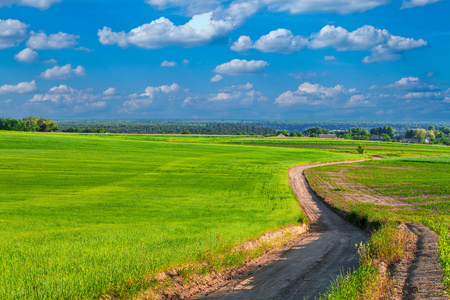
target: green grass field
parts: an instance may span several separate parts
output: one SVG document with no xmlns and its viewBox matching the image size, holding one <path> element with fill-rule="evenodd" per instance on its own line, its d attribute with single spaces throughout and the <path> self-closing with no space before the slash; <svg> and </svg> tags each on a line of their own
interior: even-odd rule
<svg viewBox="0 0 450 300">
<path fill-rule="evenodd" d="M 418 144 L 409 144 L 393 142 L 381 142 L 350 140 L 330 139 L 308 138 L 286 137 L 279 138 L 275 137 L 247 136 L 213 136 L 191 135 L 136 135 L 120 136 L 114 137 L 121 139 L 125 138 L 128 139 L 167 142 L 184 143 L 232 144 L 235 145 L 246 145 L 270 147 L 295 148 L 308 149 L 317 149 L 330 152 L 349 153 L 356 153 L 356 147 L 360 144 L 365 145 L 365 150 L 367 154 L 388 157 L 418 156 L 423 155 L 430 156 L 445 155 L 449 155 L 450 151 L 448 146 Z M 111 138 L 111 136 L 98 135 L 100 137 Z"/>
<path fill-rule="evenodd" d="M 352 154 L 293 148 L 228 145 L 230 138 L 200 138 L 194 143 L 178 138 L 170 143 L 167 138 L 140 136 L 109 136 L 0 132 L 0 299 L 90 299 L 119 291 L 119 295 L 130 295 L 152 284 L 145 280 L 149 275 L 186 263 L 202 261 L 264 232 L 304 218 L 295 198 L 288 185 L 288 168 L 297 165 L 319 162 L 356 159 L 362 157 Z M 238 261 L 220 261 L 214 266 L 238 264 Z"/>
</svg>

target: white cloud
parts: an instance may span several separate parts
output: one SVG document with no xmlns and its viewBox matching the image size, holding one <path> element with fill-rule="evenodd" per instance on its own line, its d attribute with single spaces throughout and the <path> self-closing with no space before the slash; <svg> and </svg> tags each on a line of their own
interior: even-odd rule
<svg viewBox="0 0 450 300">
<path fill-rule="evenodd" d="M 375 106 L 367 99 L 369 99 L 371 95 L 369 94 L 367 95 L 359 94 L 357 95 L 352 95 L 349 100 L 346 104 L 345 106 L 348 107 L 360 107 Z"/>
<path fill-rule="evenodd" d="M 29 82 L 22 82 L 16 85 L 10 85 L 6 84 L 2 86 L 0 86 L 0 94 L 19 94 L 30 93 L 36 91 L 37 89 L 36 84 L 34 79 L 33 81 Z"/>
<path fill-rule="evenodd" d="M 214 72 L 222 74 L 231 75 L 246 75 L 260 73 L 264 71 L 264 68 L 270 64 L 268 62 L 260 60 L 251 60 L 249 61 L 245 60 L 235 59 L 231 61 L 220 65 L 215 68 Z"/>
<path fill-rule="evenodd" d="M 105 109 L 107 106 L 107 102 L 100 100 L 101 96 L 94 93 L 92 89 L 78 90 L 65 85 L 60 85 L 51 88 L 47 93 L 41 94 L 35 94 L 32 99 L 27 101 L 26 105 L 35 107 L 38 106 L 45 109 L 56 108 L 70 114 L 71 113 L 77 113 L 89 111 L 96 111 Z"/>
<path fill-rule="evenodd" d="M 185 65 L 189 65 L 190 64 L 189 60 L 185 59 L 183 59 L 183 64 Z"/>
<path fill-rule="evenodd" d="M 193 15 L 207 12 L 211 11 L 219 6 L 224 1 L 220 0 L 198 0 L 194 1 L 178 0 L 145 0 L 145 3 L 149 4 L 158 9 L 162 10 L 166 9 L 170 7 L 185 7 L 188 15 Z"/>
<path fill-rule="evenodd" d="M 17 20 L 11 19 L 4 20 L 0 19 L 0 49 L 10 48 L 16 46 L 21 42 L 27 37 L 27 29 L 28 25 Z"/>
<path fill-rule="evenodd" d="M 409 100 L 415 99 L 419 99 L 438 100 L 442 100 L 444 97 L 442 93 L 440 92 L 410 92 L 405 95 L 398 95 L 398 98 L 405 99 L 411 99 Z"/>
<path fill-rule="evenodd" d="M 188 47 L 192 47 L 206 45 L 219 38 L 225 36 L 230 32 L 241 26 L 245 21 L 247 17 L 253 15 L 257 9 L 252 2 L 237 2 L 232 4 L 226 9 L 219 8 L 213 11 L 207 12 L 202 14 L 194 15 L 190 21 L 183 25 L 176 25 L 166 18 L 162 17 L 147 24 L 143 24 L 127 33 L 123 31 L 119 32 L 113 32 L 111 28 L 105 26 L 104 28 L 98 31 L 99 42 L 105 45 L 117 45 L 124 48 L 131 44 L 142 48 L 153 49 L 171 46 Z"/>
<path fill-rule="evenodd" d="M 373 55 L 364 58 L 363 62 L 367 63 L 397 60 L 401 58 L 401 53 L 411 49 L 426 46 L 427 42 L 421 39 L 417 40 L 392 35 L 386 30 L 377 29 L 372 26 L 366 25 L 351 32 L 341 27 L 336 27 L 332 25 L 325 25 L 318 34 L 311 34 L 309 48 L 316 49 L 330 47 L 340 51 L 371 51 Z"/>
<path fill-rule="evenodd" d="M 291 73 L 288 75 L 297 79 L 307 79 L 320 77 L 324 77 L 329 75 L 329 72 L 323 72 L 319 74 L 316 72 L 307 72 L 303 73 Z"/>
<path fill-rule="evenodd" d="M 161 63 L 161 67 L 175 67 L 179 65 L 175 62 L 173 61 L 169 61 L 165 60 Z"/>
<path fill-rule="evenodd" d="M 113 96 L 117 94 L 118 94 L 118 90 L 116 88 L 112 87 L 109 88 L 103 92 L 103 95 L 106 96 Z"/>
<path fill-rule="evenodd" d="M 38 8 L 42 10 L 44 10 L 50 8 L 53 4 L 61 2 L 63 0 L 0 0 L 0 7 L 5 6 L 10 6 L 14 4 L 21 6 L 28 6 Z"/>
<path fill-rule="evenodd" d="M 78 47 L 74 49 L 78 51 L 93 52 L 93 50 L 86 47 Z"/>
<path fill-rule="evenodd" d="M 44 32 L 34 33 L 36 32 L 30 32 L 31 35 L 26 44 L 28 48 L 39 49 L 57 49 L 72 48 L 77 45 L 77 40 L 80 36 L 60 32 L 56 34 L 51 34 L 47 36 Z"/>
<path fill-rule="evenodd" d="M 43 61 L 43 63 L 49 64 L 53 64 L 56 65 L 58 63 L 57 60 L 53 59 L 51 59 Z"/>
<path fill-rule="evenodd" d="M 252 104 L 255 102 L 267 100 L 267 98 L 259 91 L 255 91 L 253 85 L 249 83 L 243 84 L 245 85 L 232 86 L 224 89 L 215 94 L 210 94 L 208 98 L 207 102 L 224 103 L 236 102 L 242 105 L 247 106 Z"/>
<path fill-rule="evenodd" d="M 409 1 L 403 0 L 403 4 L 401 8 L 403 9 L 408 8 L 416 7 L 419 6 L 423 6 L 441 1 L 442 0 L 411 0 Z"/>
<path fill-rule="evenodd" d="M 323 12 L 345 14 L 357 12 L 363 12 L 379 6 L 389 4 L 392 0 L 372 0 L 366 1 L 344 0 L 267 0 L 253 1 L 255 0 L 241 0 L 240 3 L 252 3 L 254 7 L 261 9 L 266 8 L 272 11 L 286 11 L 292 14 L 297 14 L 317 12 Z M 196 1 L 174 0 L 146 0 L 146 3 L 150 4 L 160 9 L 165 9 L 171 7 L 182 7 L 186 8 L 188 14 L 205 12 L 210 11 L 221 4 L 226 4 L 229 0 L 200 0 Z"/>
<path fill-rule="evenodd" d="M 246 51 L 253 48 L 259 50 L 263 52 L 272 52 L 277 53 L 288 54 L 300 51 L 306 47 L 308 42 L 307 39 L 301 36 L 297 36 L 293 35 L 291 31 L 286 29 L 281 28 L 276 30 L 272 31 L 268 34 L 263 36 L 254 43 L 251 41 L 250 37 L 246 36 L 242 36 L 231 46 L 231 50 L 235 51 L 240 52 Z"/>
<path fill-rule="evenodd" d="M 357 12 L 363 12 L 391 2 L 391 0 L 370 0 L 366 1 L 344 0 L 301 0 L 303 1 L 295 0 L 261 0 L 271 11 L 287 11 L 292 14 L 296 14 L 316 12 L 322 12 L 343 14 L 347 14 Z"/>
<path fill-rule="evenodd" d="M 218 74 L 216 75 L 210 79 L 210 82 L 216 83 L 214 82 L 219 82 L 224 79 L 223 78 L 221 75 Z"/>
<path fill-rule="evenodd" d="M 56 66 L 41 73 L 40 77 L 44 79 L 64 79 L 69 78 L 75 76 L 84 76 L 85 74 L 85 70 L 82 66 L 78 66 L 74 69 L 73 70 L 71 64 L 68 64 L 64 66 Z"/>
<path fill-rule="evenodd" d="M 385 88 L 399 90 L 434 90 L 438 88 L 432 85 L 429 85 L 423 82 L 417 77 L 404 77 L 392 84 L 385 86 Z"/>
<path fill-rule="evenodd" d="M 21 51 L 13 57 L 18 61 L 25 62 L 32 62 L 39 61 L 40 59 L 38 53 L 33 50 L 29 48 L 25 48 L 25 49 Z"/>
<path fill-rule="evenodd" d="M 292 32 L 286 29 L 280 29 L 273 31 L 254 42 L 247 36 L 241 36 L 231 45 L 231 50 L 238 52 L 248 51 L 250 49 L 256 49 L 265 52 L 271 52 L 287 54 L 297 52 L 307 47 L 311 49 L 318 49 L 330 47 L 340 51 L 369 51 L 373 54 L 362 59 L 364 63 L 368 63 L 399 60 L 403 52 L 412 49 L 426 46 L 427 42 L 422 39 L 417 40 L 393 35 L 386 30 L 377 29 L 372 26 L 366 25 L 351 32 L 348 31 L 344 28 L 331 25 L 325 25 L 318 33 L 314 33 L 308 38 L 297 35 L 293 35 Z M 336 60 L 335 56 L 325 56 L 324 60 Z"/>
<path fill-rule="evenodd" d="M 183 90 L 178 84 L 174 83 L 171 85 L 164 85 L 157 87 L 150 86 L 146 88 L 144 93 L 140 94 L 133 94 L 129 95 L 130 100 L 123 103 L 123 108 L 120 112 L 127 112 L 134 111 L 148 107 L 153 104 L 157 100 L 166 102 L 175 100 L 186 93 L 186 90 Z"/>
<path fill-rule="evenodd" d="M 327 61 L 333 61 L 338 59 L 334 56 L 324 56 L 324 60 Z"/>
<path fill-rule="evenodd" d="M 357 92 L 355 89 L 346 90 L 342 85 L 337 85 L 334 87 L 325 87 L 318 84 L 313 84 L 306 82 L 299 86 L 297 90 L 293 92 L 291 91 L 286 91 L 276 98 L 275 103 L 281 106 L 289 106 L 297 104 L 316 105 L 329 105 L 333 104 L 339 100 L 345 95 L 350 94 Z"/>
</svg>

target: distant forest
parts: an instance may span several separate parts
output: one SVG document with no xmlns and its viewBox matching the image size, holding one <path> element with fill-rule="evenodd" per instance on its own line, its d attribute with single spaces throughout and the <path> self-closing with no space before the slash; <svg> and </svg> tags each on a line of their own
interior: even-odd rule
<svg viewBox="0 0 450 300">
<path fill-rule="evenodd" d="M 433 140 L 430 128 L 440 129 L 445 136 L 436 136 L 437 141 L 449 136 L 446 130 L 450 126 L 450 122 L 364 122 L 350 121 L 346 122 L 338 121 L 293 121 L 263 120 L 196 120 L 174 119 L 126 119 L 104 120 L 54 120 L 30 116 L 22 119 L 0 118 L 0 130 L 31 131 L 55 131 L 89 133 L 130 133 L 153 134 L 196 134 L 219 135 L 234 135 L 238 134 L 267 136 L 281 132 L 295 136 L 305 133 L 312 137 L 322 133 L 336 133 L 340 138 L 363 139 L 368 139 L 372 136 L 384 136 L 387 141 L 398 137 L 411 136 L 421 138 L 423 134 L 415 129 L 421 128 L 429 130 L 424 133 Z M 434 134 L 440 134 L 439 130 L 435 130 Z"/>
<path fill-rule="evenodd" d="M 389 126 L 394 129 L 396 135 L 404 135 L 408 129 L 425 128 L 432 126 L 439 128 L 446 126 L 450 128 L 450 122 L 439 121 L 435 122 L 391 122 L 387 121 L 371 122 L 347 121 L 322 121 L 282 120 L 214 120 L 200 119 L 196 120 L 176 119 L 118 119 L 114 120 L 56 120 L 62 131 L 66 131 L 70 128 L 82 130 L 104 128 L 111 132 L 128 133 L 180 133 L 187 130 L 193 134 L 235 134 L 239 132 L 246 134 L 254 133 L 258 135 L 267 135 L 274 134 L 280 130 L 284 130 L 288 132 L 305 132 L 308 128 L 320 127 L 325 128 L 330 131 L 344 131 L 354 128 L 366 129 L 370 131 L 372 128 Z M 178 126 L 180 130 L 176 130 Z"/>
<path fill-rule="evenodd" d="M 247 124 L 243 124 L 235 122 L 224 122 L 210 123 L 174 121 L 157 122 L 153 121 L 143 122 L 138 120 L 134 121 L 123 121 L 119 120 L 113 121 L 100 121 L 96 120 L 88 121 L 68 121 L 62 120 L 58 122 L 62 132 L 104 133 L 102 132 L 119 133 L 130 133 L 153 134 L 193 134 L 216 135 L 234 135 L 238 134 L 249 135 L 272 135 L 276 133 L 274 129 L 257 125 Z"/>
</svg>

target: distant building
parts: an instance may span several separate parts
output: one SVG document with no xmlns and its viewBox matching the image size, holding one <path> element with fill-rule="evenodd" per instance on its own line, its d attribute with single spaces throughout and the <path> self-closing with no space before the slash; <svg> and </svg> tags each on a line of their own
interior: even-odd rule
<svg viewBox="0 0 450 300">
<path fill-rule="evenodd" d="M 337 139 L 337 135 L 335 134 L 319 134 L 319 138 L 324 138 L 333 139 Z"/>
<path fill-rule="evenodd" d="M 416 138 L 403 138 L 405 139 L 401 139 L 400 142 L 407 143 L 415 143 L 415 144 L 419 142 L 420 141 Z"/>
<path fill-rule="evenodd" d="M 425 137 L 424 142 L 425 143 L 430 143 L 431 141 L 430 137 Z"/>
<path fill-rule="evenodd" d="M 381 136 L 371 136 L 370 139 L 372 141 L 384 141 L 385 139 L 385 137 Z"/>
<path fill-rule="evenodd" d="M 276 136 L 278 137 L 285 137 L 285 135 L 281 133 Z"/>
</svg>

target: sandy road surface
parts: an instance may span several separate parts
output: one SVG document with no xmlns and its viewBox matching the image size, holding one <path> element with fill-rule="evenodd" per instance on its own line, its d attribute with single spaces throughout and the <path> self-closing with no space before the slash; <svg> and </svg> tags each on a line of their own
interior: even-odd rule
<svg viewBox="0 0 450 300">
<path fill-rule="evenodd" d="M 367 240 L 368 236 L 364 232 L 343 220 L 318 199 L 309 187 L 304 175 L 304 169 L 329 164 L 317 164 L 297 167 L 289 169 L 290 185 L 296 195 L 303 210 L 310 221 L 311 232 L 297 238 L 293 247 L 287 251 L 278 259 L 259 269 L 249 276 L 234 279 L 218 290 L 208 294 L 197 295 L 195 299 L 313 299 L 328 290 L 331 281 L 341 274 L 342 271 L 358 265 L 358 258 L 355 245 Z"/>
</svg>

